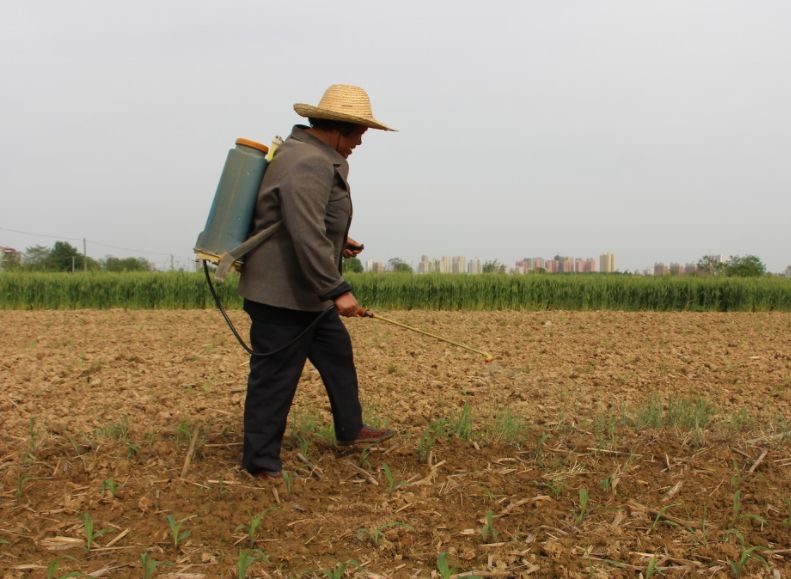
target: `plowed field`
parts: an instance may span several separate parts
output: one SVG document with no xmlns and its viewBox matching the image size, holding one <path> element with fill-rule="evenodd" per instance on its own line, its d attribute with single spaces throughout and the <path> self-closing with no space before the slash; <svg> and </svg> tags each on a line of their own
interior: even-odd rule
<svg viewBox="0 0 791 579">
<path fill-rule="evenodd" d="M 247 359 L 215 311 L 115 311 L 0 312 L 0 577 L 61 577 L 73 571 L 111 577 L 159 577 L 235 577 L 247 559 L 247 577 L 332 577 L 529 576 L 779 576 L 791 573 L 791 444 L 791 314 L 717 314 L 589 312 L 389 312 L 390 317 L 494 353 L 496 362 L 486 365 L 480 356 L 368 318 L 347 321 L 354 341 L 366 421 L 397 429 L 398 435 L 380 447 L 341 453 L 333 448 L 327 400 L 315 369 L 306 367 L 292 411 L 283 458 L 288 477 L 271 483 L 255 480 L 239 469 L 242 413 Z M 233 312 L 244 335 L 246 315 Z"/>
</svg>

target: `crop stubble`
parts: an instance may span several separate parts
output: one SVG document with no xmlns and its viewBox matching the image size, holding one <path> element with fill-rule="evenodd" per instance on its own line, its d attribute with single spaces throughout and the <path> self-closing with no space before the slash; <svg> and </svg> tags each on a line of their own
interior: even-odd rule
<svg viewBox="0 0 791 579">
<path fill-rule="evenodd" d="M 284 461 L 295 480 L 259 483 L 238 470 L 247 360 L 214 311 L 0 311 L 2 350 L 0 386 L 0 566 L 4 577 L 43 576 L 47 565 L 60 558 L 60 569 L 90 572 L 108 567 L 111 577 L 141 576 L 139 554 L 174 564 L 160 571 L 231 577 L 240 552 L 251 544 L 238 527 L 268 508 L 254 542 L 270 559 L 254 566 L 251 576 L 310 576 L 355 559 L 359 575 L 429 576 L 441 551 L 459 572 L 475 570 L 495 576 L 602 574 L 631 576 L 654 565 L 669 573 L 771 574 L 771 569 L 790 571 L 791 449 L 782 435 L 791 416 L 791 315 L 786 313 L 725 314 L 589 312 L 391 312 L 389 316 L 492 352 L 498 361 L 485 366 L 477 356 L 368 319 L 351 320 L 363 402 L 369 419 L 397 429 L 399 436 L 379 449 L 338 455 L 318 428 L 330 418 L 317 371 L 306 368 L 291 414 L 293 427 L 285 440 Z M 446 417 L 452 425 L 466 402 L 472 409 L 473 437 L 440 436 L 423 460 L 416 451 L 428 425 Z M 696 426 L 667 417 L 667 407 L 693 408 L 697 399 L 717 408 L 712 420 Z M 84 512 L 104 531 L 91 552 L 58 537 L 84 539 Z M 529 426 L 515 441 L 490 430 L 505 414 Z M 191 534 L 176 547 L 165 519 L 170 514 Z M 481 537 L 489 511 L 496 539 Z M 246 329 L 244 313 L 231 315 Z"/>
</svg>

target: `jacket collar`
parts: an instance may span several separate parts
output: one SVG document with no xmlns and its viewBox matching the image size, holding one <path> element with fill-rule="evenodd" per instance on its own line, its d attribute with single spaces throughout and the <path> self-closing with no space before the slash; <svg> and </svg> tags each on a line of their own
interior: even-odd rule
<svg viewBox="0 0 791 579">
<path fill-rule="evenodd" d="M 336 166 L 348 166 L 348 161 L 334 149 L 321 140 L 307 132 L 310 127 L 303 125 L 295 125 L 292 130 L 290 137 L 297 141 L 313 145 L 323 152 L 331 161 Z"/>
</svg>

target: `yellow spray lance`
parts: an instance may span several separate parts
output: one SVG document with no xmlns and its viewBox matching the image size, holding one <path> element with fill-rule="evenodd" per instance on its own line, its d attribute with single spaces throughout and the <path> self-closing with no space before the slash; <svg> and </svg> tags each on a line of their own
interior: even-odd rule
<svg viewBox="0 0 791 579">
<path fill-rule="evenodd" d="M 370 310 L 364 310 L 361 314 L 362 317 L 367 317 L 382 321 L 408 330 L 428 336 L 433 338 L 456 346 L 464 349 L 484 356 L 484 363 L 491 363 L 495 358 L 489 353 L 449 339 L 442 336 L 413 327 L 383 316 Z"/>
</svg>

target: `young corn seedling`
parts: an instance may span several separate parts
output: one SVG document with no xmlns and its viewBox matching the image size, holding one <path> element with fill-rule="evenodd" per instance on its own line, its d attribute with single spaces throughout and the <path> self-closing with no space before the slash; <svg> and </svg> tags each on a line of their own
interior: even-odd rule
<svg viewBox="0 0 791 579">
<path fill-rule="evenodd" d="M 783 502 L 786 508 L 787 512 L 787 516 L 783 519 L 782 523 L 783 527 L 787 529 L 787 528 L 791 527 L 791 501 L 788 499 L 783 499 Z"/>
<path fill-rule="evenodd" d="M 179 546 L 191 535 L 191 532 L 187 530 L 181 530 L 183 521 L 178 523 L 172 515 L 167 515 L 166 521 L 169 527 L 174 548 L 178 550 Z"/>
<path fill-rule="evenodd" d="M 100 488 L 101 494 L 105 496 L 108 494 L 113 498 L 115 498 L 120 486 L 114 479 L 105 479 L 102 483 Z"/>
<path fill-rule="evenodd" d="M 493 525 L 493 511 L 487 511 L 485 518 L 485 523 L 481 530 L 481 535 L 484 543 L 491 543 L 497 541 L 497 533 Z"/>
<path fill-rule="evenodd" d="M 766 520 L 762 517 L 758 515 L 750 513 L 742 513 L 743 509 L 741 499 L 741 490 L 736 490 L 733 495 L 732 514 L 732 519 L 731 524 L 735 527 L 740 522 L 746 520 L 755 522 L 762 526 L 766 524 Z"/>
<path fill-rule="evenodd" d="M 15 494 L 15 499 L 17 504 L 20 502 L 24 493 L 24 489 L 26 484 L 32 477 L 24 473 L 19 473 L 17 480 L 17 486 Z"/>
<path fill-rule="evenodd" d="M 587 488 L 582 487 L 579 491 L 579 511 L 573 511 L 574 521 L 576 525 L 580 524 L 588 513 L 589 501 L 589 496 Z"/>
<path fill-rule="evenodd" d="M 653 522 L 649 528 L 646 534 L 650 534 L 660 522 L 666 525 L 677 527 L 679 525 L 672 521 L 668 520 L 665 516 L 668 511 L 675 506 L 675 502 L 674 504 L 667 505 L 659 509 Z"/>
<path fill-rule="evenodd" d="M 236 530 L 243 530 L 248 540 L 248 544 L 251 549 L 255 546 L 256 540 L 256 536 L 259 530 L 264 517 L 277 507 L 270 507 L 256 515 L 251 519 L 248 525 L 239 525 Z"/>
<path fill-rule="evenodd" d="M 333 567 L 321 571 L 326 579 L 342 579 L 345 575 L 346 569 L 350 566 L 356 568 L 360 566 L 359 562 L 355 560 L 348 560 L 348 561 L 339 563 Z"/>
<path fill-rule="evenodd" d="M 86 551 L 90 551 L 97 539 L 105 535 L 111 529 L 104 529 L 98 530 L 96 529 L 91 515 L 87 512 L 83 514 L 83 531 L 85 539 L 85 547 Z"/>
<path fill-rule="evenodd" d="M 376 547 L 379 547 L 385 538 L 385 532 L 389 529 L 397 527 L 403 527 L 411 529 L 410 525 L 396 521 L 369 528 L 359 528 L 356 534 L 357 538 L 362 541 L 368 541 Z"/>
<path fill-rule="evenodd" d="M 60 563 L 60 559 L 54 559 L 47 567 L 47 579 L 66 579 L 74 577 L 81 577 L 82 573 L 75 571 L 67 573 L 63 575 L 58 575 L 58 570 Z M 73 559 L 72 557 L 68 557 L 69 559 Z"/>
<path fill-rule="evenodd" d="M 268 557 L 261 549 L 256 549 L 252 550 L 246 550 L 240 551 L 237 561 L 237 577 L 240 579 L 245 579 L 252 565 L 259 562 L 264 563 L 268 563 L 269 561 Z"/>
<path fill-rule="evenodd" d="M 392 494 L 396 490 L 402 486 L 404 482 L 396 479 L 391 470 L 388 464 L 383 463 L 381 467 L 382 470 L 387 482 L 387 493 Z"/>
<path fill-rule="evenodd" d="M 457 569 L 450 567 L 448 561 L 448 552 L 442 552 L 438 554 L 436 564 L 437 569 L 442 579 L 448 579 L 457 573 Z"/>
<path fill-rule="evenodd" d="M 167 566 L 173 564 L 167 561 L 161 562 L 151 557 L 147 551 L 140 554 L 139 559 L 143 574 L 143 579 L 151 579 L 160 565 L 164 565 Z"/>
<path fill-rule="evenodd" d="M 752 558 L 762 563 L 768 570 L 769 566 L 765 558 L 757 554 L 756 551 L 764 551 L 769 549 L 767 547 L 758 545 L 748 546 L 745 541 L 743 534 L 736 528 L 725 530 L 725 536 L 732 535 L 736 537 L 740 545 L 740 549 L 739 558 L 735 561 L 727 560 L 732 573 L 736 577 L 740 577 L 743 575 L 745 568 Z"/>
<path fill-rule="evenodd" d="M 645 579 L 649 579 L 649 578 L 654 576 L 657 571 L 657 560 L 656 556 L 652 556 L 647 565 L 644 575 Z"/>
</svg>

